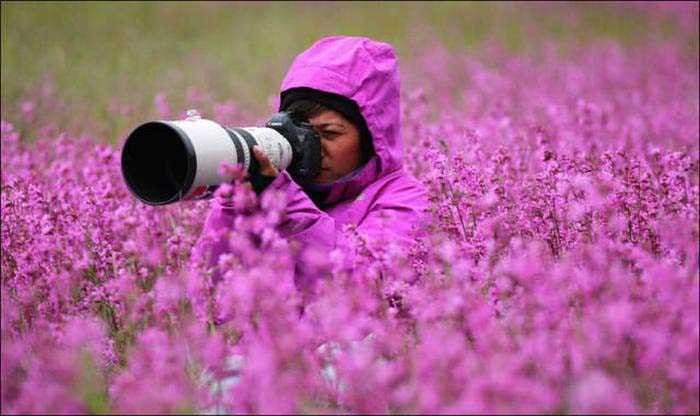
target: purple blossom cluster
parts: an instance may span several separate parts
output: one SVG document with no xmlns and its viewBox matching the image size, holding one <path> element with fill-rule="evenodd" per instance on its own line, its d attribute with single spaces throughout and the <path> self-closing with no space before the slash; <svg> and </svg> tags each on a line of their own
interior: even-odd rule
<svg viewBox="0 0 700 416">
<path fill-rule="evenodd" d="M 699 115 L 697 57 L 671 43 L 629 47 L 605 42 L 566 52 L 547 45 L 531 53 L 514 54 L 492 46 L 477 54 L 451 54 L 436 45 L 415 66 L 404 68 L 403 129 L 406 168 L 429 188 L 431 224 L 408 250 L 387 241 L 377 245 L 353 228 L 345 229 L 355 254 L 338 251 L 302 257 L 309 262 L 331 260 L 333 278 L 321 280 L 313 298 L 294 288 L 296 246 L 276 232 L 284 214 L 284 197 L 269 191 L 258 198 L 234 166 L 235 181 L 220 188 L 215 198 L 237 212 L 234 226 L 215 237 L 227 240 L 232 251 L 220 257 L 215 275 L 191 252 L 200 235 L 210 200 L 154 208 L 135 201 L 124 187 L 119 168 L 119 148 L 88 137 L 61 133 L 34 110 L 47 111 L 51 91 L 23 103 L 12 121 L 2 121 L 2 354 L 2 413 L 113 412 L 125 413 L 228 412 L 283 413 L 298 412 L 421 413 L 626 412 L 698 413 L 699 409 Z M 242 114 L 234 102 L 213 103 L 193 88 L 186 99 L 220 122 L 239 125 Z M 177 117 L 164 92 L 154 97 L 154 112 L 165 118 Z M 35 124 L 30 137 L 14 127 Z"/>
</svg>

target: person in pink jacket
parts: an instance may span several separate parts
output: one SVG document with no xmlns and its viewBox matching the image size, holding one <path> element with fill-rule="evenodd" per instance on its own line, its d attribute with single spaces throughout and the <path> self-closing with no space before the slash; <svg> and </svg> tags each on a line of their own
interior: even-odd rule
<svg viewBox="0 0 700 416">
<path fill-rule="evenodd" d="M 346 259 L 353 257 L 342 228 L 350 224 L 370 241 L 388 241 L 407 246 L 424 224 L 427 199 L 425 188 L 402 167 L 402 143 L 400 127 L 400 84 L 396 56 L 391 45 L 362 37 L 333 36 L 321 39 L 295 58 L 282 83 L 279 110 L 289 112 L 310 122 L 321 137 L 322 157 L 322 171 L 311 183 L 297 184 L 286 171 L 279 172 L 258 148 L 254 153 L 269 184 L 263 192 L 273 189 L 285 193 L 288 201 L 279 231 L 282 236 L 297 242 L 308 252 L 329 254 L 334 249 L 346 250 Z M 232 225 L 234 214 L 225 207 L 215 204 L 205 223 L 203 235 Z M 307 265 L 303 253 L 297 262 L 295 282 L 298 288 L 309 289 L 322 273 L 316 267 Z M 199 249 L 208 252 L 211 264 L 216 264 L 216 259 L 228 249 L 225 240 L 212 243 L 201 243 Z"/>
</svg>

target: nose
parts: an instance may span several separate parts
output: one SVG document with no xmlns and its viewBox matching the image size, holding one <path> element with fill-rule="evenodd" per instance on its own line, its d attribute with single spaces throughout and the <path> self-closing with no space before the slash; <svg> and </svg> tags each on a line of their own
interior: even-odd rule
<svg viewBox="0 0 700 416">
<path fill-rule="evenodd" d="M 328 151 L 327 147 L 328 145 L 325 139 L 321 139 L 320 141 L 321 147 L 321 154 L 322 158 L 328 157 L 327 156 Z"/>
</svg>

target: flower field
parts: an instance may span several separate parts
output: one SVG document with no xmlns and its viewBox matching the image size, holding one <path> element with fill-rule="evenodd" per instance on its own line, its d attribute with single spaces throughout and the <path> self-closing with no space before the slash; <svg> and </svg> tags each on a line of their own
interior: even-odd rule
<svg viewBox="0 0 700 416">
<path fill-rule="evenodd" d="M 271 192 L 257 199 L 245 182 L 237 182 L 216 197 L 232 199 L 240 214 L 228 235 L 233 251 L 220 259 L 221 279 L 215 279 L 191 253 L 199 237 L 211 200 L 152 207 L 137 202 L 126 189 L 120 171 L 120 145 L 63 128 L 67 105 L 48 79 L 28 92 L 13 111 L 3 110 L 1 141 L 2 413 L 174 413 L 178 412 L 327 413 L 699 413 L 699 326 L 700 112 L 697 50 L 675 41 L 641 42 L 631 46 L 614 41 L 591 42 L 564 49 L 546 42 L 531 50 L 515 51 L 492 44 L 473 52 L 448 50 L 436 40 L 420 58 L 401 68 L 403 80 L 402 112 L 405 168 L 426 185 L 430 199 L 430 226 L 406 252 L 387 241 L 377 244 L 351 228 L 345 230 L 354 240 L 354 264 L 349 269 L 340 250 L 329 253 L 334 276 L 322 279 L 316 298 L 307 299 L 294 287 L 295 247 L 277 235 L 285 200 Z M 167 90 L 153 96 L 149 117 L 177 119 L 190 107 L 225 125 L 261 124 L 269 114 L 248 113 L 234 98 L 217 102 L 208 92 L 191 88 L 182 107 L 172 104 Z M 697 35 L 697 23 L 685 29 Z"/>
</svg>

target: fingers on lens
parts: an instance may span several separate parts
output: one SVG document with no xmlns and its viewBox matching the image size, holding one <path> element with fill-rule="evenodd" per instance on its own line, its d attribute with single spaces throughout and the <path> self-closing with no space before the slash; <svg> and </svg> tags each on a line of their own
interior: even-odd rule
<svg viewBox="0 0 700 416">
<path fill-rule="evenodd" d="M 254 146 L 254 148 L 253 149 L 257 157 L 262 160 L 267 161 L 268 159 L 267 155 L 262 150 L 259 146 Z"/>
</svg>

